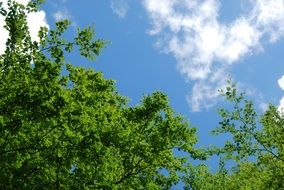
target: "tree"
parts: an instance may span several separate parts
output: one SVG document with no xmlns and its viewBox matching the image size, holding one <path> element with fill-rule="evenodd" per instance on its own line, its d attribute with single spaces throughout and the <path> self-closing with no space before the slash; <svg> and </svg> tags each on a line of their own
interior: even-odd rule
<svg viewBox="0 0 284 190">
<path fill-rule="evenodd" d="M 57 22 L 54 30 L 41 29 L 39 33 L 40 42 L 31 41 L 25 16 L 29 12 L 37 11 L 42 1 L 40 0 L 31 1 L 26 7 L 13 1 L 9 0 L 7 10 L 0 6 L 0 14 L 5 17 L 5 27 L 9 32 L 9 38 L 6 44 L 6 50 L 0 59 L 0 189 L 165 189 L 169 189 L 180 181 L 184 182 L 184 189 L 200 190 L 221 189 L 227 190 L 242 189 L 284 189 L 284 137 L 284 118 L 272 104 L 263 115 L 257 114 L 252 101 L 246 100 L 244 93 L 238 94 L 235 85 L 230 83 L 222 93 L 233 106 L 231 109 L 219 109 L 221 121 L 213 133 L 217 135 L 225 133 L 232 137 L 221 147 L 209 147 L 207 152 L 193 147 L 197 141 L 196 129 L 189 126 L 187 121 L 170 107 L 166 95 L 158 91 L 143 97 L 139 105 L 131 107 L 127 104 L 127 98 L 118 93 L 113 80 L 105 79 L 101 72 L 68 64 L 64 56 L 68 53 L 74 53 L 73 49 L 79 50 L 82 57 L 95 60 L 107 43 L 104 39 L 96 39 L 92 26 L 79 30 L 73 40 L 67 40 L 62 37 L 70 22 L 66 20 Z M 203 159 L 211 155 L 217 155 L 220 159 L 218 172 L 212 172 L 206 164 L 193 165 L 189 160 L 196 159 Z M 177 155 L 176 151 L 183 151 L 185 156 Z M 227 162 L 234 162 L 233 166 Z"/>
<path fill-rule="evenodd" d="M 232 190 L 236 189 L 247 190 L 255 190 L 253 189 L 264 190 L 271 189 L 275 190 L 284 189 L 284 119 L 283 114 L 279 112 L 275 106 L 270 105 L 268 109 L 264 114 L 259 116 L 255 110 L 252 101 L 245 100 L 244 93 L 238 94 L 235 85 L 229 81 L 228 87 L 222 93 L 233 106 L 232 110 L 220 108 L 219 113 L 223 120 L 218 124 L 221 125 L 212 132 L 215 134 L 225 133 L 231 135 L 232 138 L 225 143 L 224 147 L 218 148 L 209 148 L 209 154 L 214 155 L 214 154 L 221 155 L 220 165 L 219 170 L 215 173 L 210 172 L 206 165 L 200 165 L 196 167 L 190 166 L 185 179 L 188 188 L 199 190 L 217 189 Z M 226 166 L 226 161 L 234 161 L 235 163 L 233 167 Z"/>
<path fill-rule="evenodd" d="M 1 7 L 1 15 L 5 17 L 6 23 L 5 27 L 9 32 L 9 38 L 6 44 L 6 51 L 0 58 L 0 189 L 163 189 L 167 189 L 180 180 L 185 164 L 189 161 L 188 157 L 180 157 L 175 154 L 174 149 L 179 149 L 188 153 L 191 158 L 203 158 L 202 153 L 193 147 L 197 140 L 195 133 L 196 129 L 188 127 L 188 123 L 179 115 L 175 114 L 169 104 L 166 96 L 160 92 L 156 92 L 143 98 L 140 104 L 129 108 L 126 98 L 118 93 L 113 80 L 105 79 L 101 72 L 74 66 L 65 62 L 65 54 L 71 52 L 74 47 L 80 50 L 81 56 L 94 60 L 106 44 L 105 40 L 95 38 L 92 28 L 79 29 L 76 37 L 71 41 L 65 40 L 61 37 L 70 23 L 65 20 L 56 23 L 56 29 L 48 31 L 43 27 L 39 33 L 40 41 L 36 42 L 31 40 L 28 30 L 26 18 L 26 13 L 38 10 L 42 1 L 31 1 L 26 7 L 10 0 L 8 11 Z M 166 170 L 167 174 L 161 170 Z"/>
</svg>

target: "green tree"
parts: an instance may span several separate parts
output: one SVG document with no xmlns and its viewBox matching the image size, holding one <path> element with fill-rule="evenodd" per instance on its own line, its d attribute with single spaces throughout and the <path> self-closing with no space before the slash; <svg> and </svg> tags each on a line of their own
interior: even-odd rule
<svg viewBox="0 0 284 190">
<path fill-rule="evenodd" d="M 175 114 L 169 104 L 166 96 L 159 91 L 144 97 L 139 105 L 132 107 L 128 106 L 127 99 L 118 93 L 112 80 L 105 79 L 101 72 L 74 66 L 66 63 L 65 54 L 72 52 L 73 48 L 79 49 L 82 56 L 94 60 L 106 44 L 104 40 L 95 38 L 92 28 L 79 29 L 76 37 L 72 41 L 65 40 L 61 37 L 70 24 L 67 20 L 56 22 L 56 29 L 48 31 L 43 27 L 39 33 L 40 42 L 32 41 L 29 35 L 25 13 L 37 11 L 42 1 L 31 1 L 26 7 L 10 0 L 8 11 L 1 7 L 1 15 L 5 17 L 5 27 L 9 32 L 9 38 L 6 44 L 6 51 L 0 58 L 0 189 L 168 189 L 174 184 L 179 182 L 186 165 L 189 161 L 188 157 L 175 156 L 174 149 L 179 149 L 187 153 L 192 158 L 202 158 L 202 154 L 193 147 L 197 140 L 195 133 L 196 128 L 189 128 L 188 123 L 179 115 Z M 167 170 L 166 174 L 160 170 Z"/>
<path fill-rule="evenodd" d="M 216 173 L 212 173 L 207 165 L 200 165 L 196 167 L 190 166 L 185 179 L 187 183 L 187 187 L 196 190 L 222 189 L 227 190 L 233 190 L 237 189 L 246 190 L 271 190 L 277 190 L 284 189 L 284 119 L 283 114 L 279 112 L 275 106 L 270 105 L 268 109 L 264 114 L 260 115 L 256 112 L 252 101 L 249 101 L 244 98 L 244 93 L 238 94 L 235 85 L 230 83 L 225 91 L 221 91 L 224 97 L 233 104 L 233 109 L 220 109 L 219 113 L 222 119 L 217 128 L 212 132 L 217 135 L 223 133 L 231 136 L 231 139 L 226 142 L 223 148 L 210 148 L 208 153 L 220 155 L 221 160 L 219 169 Z M 226 161 L 236 162 L 233 167 L 226 166 Z"/>
</svg>

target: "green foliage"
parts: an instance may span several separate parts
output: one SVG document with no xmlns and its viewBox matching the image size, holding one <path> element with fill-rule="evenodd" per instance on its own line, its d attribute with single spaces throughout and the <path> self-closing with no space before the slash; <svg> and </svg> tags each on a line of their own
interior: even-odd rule
<svg viewBox="0 0 284 190">
<path fill-rule="evenodd" d="M 191 128 L 182 116 L 176 114 L 169 105 L 167 97 L 163 93 L 157 92 L 143 97 L 139 105 L 131 107 L 127 105 L 127 98 L 118 93 L 113 80 L 105 79 L 101 72 L 74 66 L 66 63 L 65 54 L 73 52 L 73 49 L 79 50 L 81 56 L 94 61 L 107 43 L 105 40 L 96 38 L 93 27 L 78 29 L 77 34 L 72 40 L 63 39 L 64 33 L 70 24 L 67 20 L 57 22 L 53 31 L 42 27 L 39 33 L 40 42 L 32 41 L 28 31 L 26 13 L 38 10 L 42 0 L 31 1 L 26 7 L 10 0 L 6 11 L 0 2 L 0 14 L 5 17 L 5 27 L 9 32 L 5 53 L 0 58 L 0 189 L 151 189 L 169 189 L 180 181 L 184 182 L 184 189 L 201 190 L 233 190 L 237 189 L 248 190 L 284 189 L 284 118 L 272 104 L 263 115 L 257 114 L 252 101 L 245 100 L 244 93 L 239 94 L 234 84 L 229 81 L 228 87 L 220 93 L 231 103 L 232 108 L 218 110 L 221 120 L 218 127 L 212 133 L 216 135 L 226 134 L 232 137 L 221 147 L 211 147 L 205 152 L 193 147 L 197 141 L 196 128 Z M 215 173 L 205 164 L 193 165 L 189 160 L 202 159 L 216 154 L 220 159 L 219 169 Z M 182 150 L 185 156 L 179 156 L 175 153 Z M 226 164 L 233 161 L 235 165 L 230 167 Z"/>
<path fill-rule="evenodd" d="M 32 42 L 27 27 L 26 12 L 35 11 L 42 1 L 33 1 L 26 7 L 9 0 L 9 10 L 0 9 L 2 15 L 6 17 L 6 23 L 5 28 L 10 32 L 5 52 L 0 58 L 0 189 L 168 189 L 180 180 L 181 176 L 177 173 L 183 173 L 190 158 L 176 156 L 173 150 L 177 148 L 187 153 L 194 158 L 202 158 L 201 152 L 193 148 L 197 140 L 194 128 L 189 128 L 186 121 L 172 110 L 165 95 L 159 92 L 144 97 L 139 105 L 133 107 L 129 107 L 125 98 L 116 91 L 113 80 L 105 79 L 102 74 L 91 69 L 86 69 L 65 63 L 65 55 L 75 47 L 80 50 L 81 55 L 93 61 L 99 54 L 106 42 L 101 39 L 96 39 L 92 28 L 80 29 L 73 41 L 66 40 L 61 37 L 70 24 L 67 20 L 58 22 L 55 29 L 49 31 L 43 27 L 39 33 L 40 42 Z M 166 170 L 170 175 L 165 175 L 161 170 Z M 67 70 L 67 74 L 62 74 L 63 69 Z"/>
<path fill-rule="evenodd" d="M 225 143 L 224 147 L 218 148 L 210 148 L 209 154 L 216 154 L 221 156 L 220 167 L 216 173 L 211 173 L 206 165 L 200 165 L 196 167 L 190 166 L 185 179 L 187 187 L 196 190 L 203 190 L 216 189 L 233 190 L 237 189 L 246 190 L 255 190 L 253 189 L 264 190 L 271 189 L 275 190 L 284 189 L 284 157 L 283 153 L 284 139 L 284 117 L 277 110 L 275 106 L 270 105 L 268 109 L 263 115 L 259 116 L 254 109 L 252 101 L 249 101 L 244 98 L 244 93 L 238 94 L 235 85 L 229 81 L 227 89 L 221 92 L 226 99 L 233 104 L 232 110 L 226 109 L 220 109 L 219 113 L 223 120 L 218 124 L 221 125 L 212 132 L 217 135 L 221 133 L 230 134 L 232 138 Z M 226 167 L 225 161 L 235 161 L 235 167 Z"/>
</svg>

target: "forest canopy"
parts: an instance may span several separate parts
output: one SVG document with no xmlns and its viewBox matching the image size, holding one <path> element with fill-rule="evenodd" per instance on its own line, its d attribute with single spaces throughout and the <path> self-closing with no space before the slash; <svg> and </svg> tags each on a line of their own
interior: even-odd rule
<svg viewBox="0 0 284 190">
<path fill-rule="evenodd" d="M 94 61 L 108 42 L 97 38 L 92 27 L 78 29 L 77 35 L 72 39 L 63 39 L 64 33 L 71 23 L 67 19 L 57 22 L 54 29 L 41 28 L 38 34 L 39 41 L 32 41 L 27 24 L 27 13 L 38 11 L 42 1 L 31 1 L 26 7 L 13 1 L 8 1 L 8 10 L 0 5 L 0 13 L 5 19 L 5 28 L 9 33 L 5 51 L 0 58 L 0 189 L 168 189 L 172 188 L 200 190 L 207 189 L 284 189 L 284 137 L 284 119 L 275 106 L 271 105 L 264 114 L 257 114 L 252 101 L 247 100 L 244 93 L 238 93 L 235 85 L 228 81 L 228 86 L 221 93 L 233 107 L 219 109 L 218 113 L 221 118 L 219 125 L 213 132 L 216 136 L 223 133 L 230 134 L 232 138 L 221 147 L 211 146 L 203 149 L 196 146 L 198 139 L 196 131 L 183 116 L 177 114 L 169 104 L 166 94 L 157 91 L 143 97 L 137 106 L 129 106 L 127 98 L 119 93 L 113 80 L 106 79 L 100 71 L 72 65 L 66 61 L 66 54 L 80 52 L 81 57 Z M 220 159 L 219 167 L 215 173 L 204 161 L 214 155 Z M 232 166 L 228 161 L 235 162 Z"/>
</svg>

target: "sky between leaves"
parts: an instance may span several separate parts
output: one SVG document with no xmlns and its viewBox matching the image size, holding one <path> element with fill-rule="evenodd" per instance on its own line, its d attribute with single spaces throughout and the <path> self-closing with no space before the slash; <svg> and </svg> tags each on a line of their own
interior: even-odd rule
<svg viewBox="0 0 284 190">
<path fill-rule="evenodd" d="M 139 1 L 131 0 L 86 0 L 82 1 L 68 0 L 47 0 L 41 11 L 28 15 L 28 23 L 32 39 L 37 40 L 37 33 L 40 26 L 52 27 L 55 21 L 63 19 L 71 19 L 73 31 L 66 34 L 68 36 L 74 35 L 76 26 L 83 27 L 89 24 L 95 24 L 98 36 L 113 42 L 103 52 L 95 64 L 91 64 L 81 59 L 78 55 L 69 57 L 72 63 L 102 70 L 107 77 L 116 79 L 119 91 L 137 103 L 143 93 L 150 93 L 156 90 L 161 90 L 168 94 L 172 105 L 176 110 L 184 115 L 191 114 L 190 118 L 206 118 L 210 120 L 209 112 L 214 111 L 224 103 L 220 98 L 218 90 L 226 86 L 226 81 L 229 77 L 248 93 L 255 101 L 260 110 L 264 111 L 269 102 L 284 108 L 284 69 L 283 65 L 284 55 L 284 0 L 158 0 L 143 0 Z M 0 54 L 4 51 L 7 32 L 3 29 L 4 19 L 0 16 Z M 206 122 L 201 119 L 195 123 L 209 125 L 211 122 Z M 20 3 L 27 4 L 28 0 L 16 0 Z M 6 0 L 2 0 L 5 5 Z"/>
</svg>

